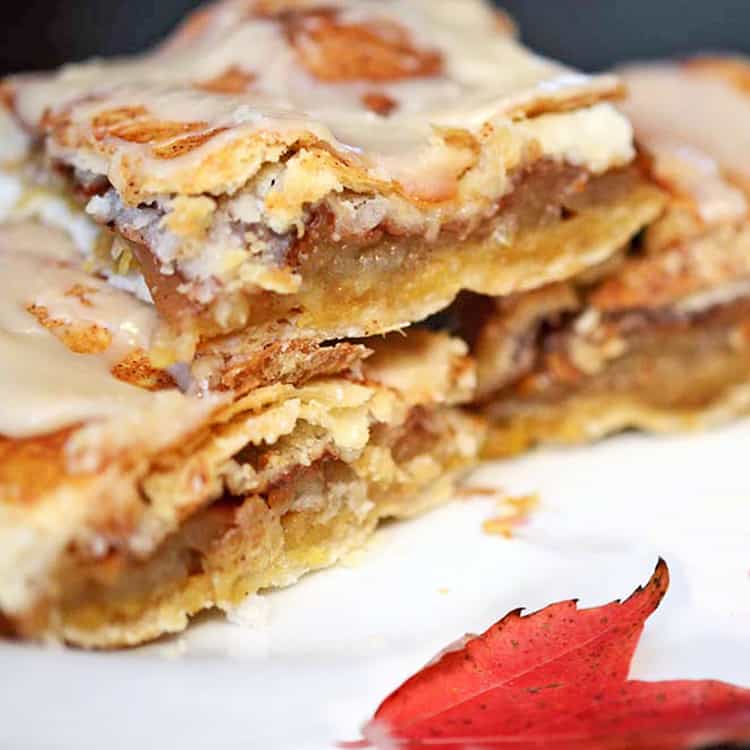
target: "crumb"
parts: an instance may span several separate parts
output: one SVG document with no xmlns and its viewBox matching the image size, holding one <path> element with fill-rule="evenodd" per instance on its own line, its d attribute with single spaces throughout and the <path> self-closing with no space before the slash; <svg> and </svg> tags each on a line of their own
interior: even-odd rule
<svg viewBox="0 0 750 750">
<path fill-rule="evenodd" d="M 457 496 L 461 498 L 486 497 L 496 497 L 501 498 L 505 497 L 505 491 L 501 488 L 497 487 L 483 486 L 476 485 L 478 486 L 464 486 L 457 489 Z"/>
<path fill-rule="evenodd" d="M 513 538 L 514 529 L 527 522 L 530 515 L 539 505 L 539 495 L 535 493 L 516 497 L 505 497 L 498 502 L 498 507 L 501 512 L 496 516 L 485 521 L 482 525 L 484 533 L 500 536 L 507 539 Z"/>
<path fill-rule="evenodd" d="M 508 504 L 516 513 L 528 516 L 533 510 L 537 508 L 540 502 L 540 497 L 538 493 L 529 494 L 515 497 L 506 497 L 502 502 L 501 507 Z"/>
<path fill-rule="evenodd" d="M 450 589 L 445 587 L 438 589 L 438 593 L 442 595 L 447 595 L 450 593 Z"/>
<path fill-rule="evenodd" d="M 483 522 L 482 529 L 486 534 L 500 536 L 507 539 L 511 539 L 513 536 L 512 524 L 507 521 L 507 520 L 499 518 L 493 518 Z"/>
</svg>

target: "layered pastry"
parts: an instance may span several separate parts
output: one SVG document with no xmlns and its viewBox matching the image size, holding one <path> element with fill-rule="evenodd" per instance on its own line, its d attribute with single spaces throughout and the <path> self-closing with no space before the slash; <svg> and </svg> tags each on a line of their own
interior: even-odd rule
<svg viewBox="0 0 750 750">
<path fill-rule="evenodd" d="M 447 0 L 226 0 L 196 13 L 160 48 L 139 57 L 66 66 L 56 73 L 15 76 L 4 82 L 2 120 L 6 214 L 67 223 L 93 267 L 115 284 L 151 298 L 172 332 L 160 338 L 159 363 L 190 360 L 202 342 L 242 332 L 241 350 L 291 338 L 311 342 L 372 335 L 399 329 L 445 308 L 461 289 L 502 296 L 565 279 L 610 256 L 659 213 L 659 194 L 628 167 L 634 154 L 630 124 L 608 101 L 621 95 L 621 84 L 611 75 L 588 77 L 530 53 L 518 43 L 506 18 L 479 0 L 464 0 L 459 11 Z M 581 209 L 573 213 L 565 207 L 573 196 Z M 85 224 L 84 213 L 100 230 Z"/>
<path fill-rule="evenodd" d="M 480 402 L 496 427 L 488 452 L 496 454 L 512 453 L 538 441 L 579 442 L 629 428 L 660 430 L 703 427 L 750 409 L 750 220 L 748 214 L 750 167 L 746 154 L 750 141 L 750 63 L 738 59 L 704 58 L 687 62 L 627 68 L 621 74 L 631 94 L 622 107 L 632 120 L 643 154 L 641 169 L 663 190 L 666 201 L 660 216 L 609 261 L 565 283 L 549 285 L 532 292 L 495 299 L 464 300 L 464 326 L 478 360 Z"/>
<path fill-rule="evenodd" d="M 157 322 L 153 307 L 83 271 L 78 251 L 65 235 L 39 225 L 19 224 L 0 229 L 0 340 L 3 401 L 0 426 L 0 630 L 30 638 L 54 638 L 91 648 L 133 645 L 184 628 L 190 616 L 206 608 L 230 609 L 256 590 L 289 585 L 307 571 L 329 565 L 365 540 L 381 518 L 412 515 L 449 498 L 455 479 L 475 462 L 483 434 L 481 422 L 455 407 L 472 396 L 476 376 L 464 343 L 442 334 L 416 330 L 412 336 L 381 339 L 332 360 L 319 351 L 300 358 L 297 375 L 242 392 L 184 395 L 168 372 L 155 369 L 144 354 L 147 337 Z"/>
<path fill-rule="evenodd" d="M 479 0 L 464 0 L 459 15 L 449 0 L 224 0 L 195 14 L 161 47 L 140 57 L 67 66 L 56 73 L 14 76 L 3 84 L 0 100 L 0 202 L 7 225 L 0 229 L 0 346 L 4 347 L 4 399 L 0 414 L 0 612 L 4 629 L 23 636 L 56 638 L 92 648 L 131 645 L 180 629 L 202 608 L 230 609 L 251 592 L 291 583 L 304 572 L 333 562 L 366 537 L 381 518 L 414 514 L 448 497 L 455 478 L 476 462 L 485 436 L 484 421 L 460 407 L 476 399 L 477 378 L 466 342 L 410 325 L 445 310 L 460 292 L 524 300 L 598 272 L 663 212 L 664 194 L 636 163 L 630 122 L 610 101 L 622 93 L 617 77 L 587 77 L 532 54 L 519 44 L 507 19 Z M 488 394 L 484 350 L 478 347 Z"/>
</svg>

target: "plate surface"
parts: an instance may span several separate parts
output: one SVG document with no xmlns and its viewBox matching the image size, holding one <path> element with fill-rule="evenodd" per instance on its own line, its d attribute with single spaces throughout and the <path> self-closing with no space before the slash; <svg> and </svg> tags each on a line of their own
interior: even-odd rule
<svg viewBox="0 0 750 750">
<path fill-rule="evenodd" d="M 184 636 L 125 653 L 89 654 L 61 649 L 0 645 L 0 748 L 65 748 L 107 750 L 145 748 L 236 748 L 266 750 L 327 750 L 337 740 L 357 738 L 357 729 L 391 690 L 448 644 L 468 632 L 479 632 L 510 610 L 522 605 L 532 610 L 562 599 L 577 597 L 587 607 L 626 596 L 647 579 L 660 555 L 670 563 L 673 585 L 661 609 L 650 619 L 635 660 L 634 676 L 645 679 L 714 678 L 750 685 L 750 422 L 698 436 L 654 437 L 627 435 L 587 449 L 546 451 L 479 470 L 467 484 L 503 487 L 509 494 L 540 493 L 540 507 L 510 541 L 482 532 L 482 522 L 496 514 L 496 499 L 467 497 L 422 519 L 383 527 L 369 546 L 336 569 L 308 577 L 294 588 L 251 600 L 235 617 L 243 625 L 205 616 Z"/>
</svg>

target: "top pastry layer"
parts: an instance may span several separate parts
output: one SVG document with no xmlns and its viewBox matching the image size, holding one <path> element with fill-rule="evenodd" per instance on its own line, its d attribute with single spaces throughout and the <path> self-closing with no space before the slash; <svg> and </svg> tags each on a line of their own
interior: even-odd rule
<svg viewBox="0 0 750 750">
<path fill-rule="evenodd" d="M 140 57 L 67 66 L 53 74 L 14 77 L 8 83 L 6 99 L 22 125 L 49 137 L 50 152 L 78 169 L 106 175 L 129 205 L 172 192 L 189 195 L 235 193 L 266 164 L 281 162 L 297 149 L 314 147 L 315 161 L 300 157 L 265 195 L 264 208 L 274 229 L 285 229 L 294 219 L 294 202 L 300 203 L 300 171 L 322 175 L 307 191 L 369 190 L 400 195 L 412 201 L 440 202 L 456 197 L 465 172 L 478 164 L 481 147 L 493 142 L 492 182 L 502 183 L 503 172 L 517 165 L 523 145 L 537 139 L 543 155 L 566 158 L 597 173 L 630 157 L 630 134 L 627 125 L 608 107 L 595 106 L 620 91 L 614 76 L 588 77 L 531 54 L 516 41 L 494 11 L 479 0 L 461 1 L 460 13 L 452 0 L 284 0 L 227 0 L 194 14 L 161 48 Z"/>
<path fill-rule="evenodd" d="M 162 316 L 200 341 L 222 333 L 290 322 L 305 335 L 325 339 L 373 335 L 402 327 L 446 307 L 462 287 L 491 295 L 511 292 L 560 277 L 568 252 L 553 253 L 544 231 L 559 219 L 565 198 L 629 163 L 634 155 L 630 123 L 607 101 L 621 92 L 615 76 L 588 77 L 530 53 L 513 36 L 505 19 L 481 0 L 425 0 L 282 0 L 224 0 L 193 15 L 162 47 L 140 57 L 68 66 L 53 74 L 17 76 L 6 81 L 0 128 L 5 131 L 3 162 L 17 179 L 79 199 L 92 219 L 114 231 L 98 249 L 146 285 Z M 461 248 L 481 265 L 481 275 L 445 267 Z M 597 262 L 614 249 L 598 243 L 577 253 L 576 266 Z M 531 233 L 539 250 L 521 253 L 537 271 L 514 264 L 515 248 Z M 648 197 L 627 198 L 643 207 Z M 634 233 L 644 221 L 634 214 Z"/>
<path fill-rule="evenodd" d="M 400 337 L 378 340 L 371 351 L 360 345 L 315 346 L 314 342 L 288 341 L 280 352 L 273 348 L 266 356 L 284 363 L 282 371 L 262 361 L 244 360 L 231 350 L 204 353 L 208 359 L 219 358 L 209 369 L 229 378 L 223 393 L 186 394 L 174 387 L 180 373 L 154 366 L 144 350 L 157 319 L 153 308 L 80 268 L 80 255 L 65 236 L 36 224 L 0 226 L 0 385 L 4 394 L 0 406 L 0 612 L 5 615 L 29 614 L 41 594 L 56 595 L 49 573 L 72 554 L 104 561 L 112 551 L 127 549 L 142 560 L 186 519 L 224 496 L 238 500 L 298 476 L 330 459 L 351 466 L 361 458 L 377 483 L 402 473 L 384 449 L 402 450 L 393 460 L 412 460 L 415 442 L 424 457 L 413 468 L 431 475 L 409 485 L 413 493 L 454 468 L 431 458 L 439 452 L 436 431 L 463 465 L 474 458 L 483 429 L 450 407 L 472 398 L 476 377 L 464 343 L 447 335 L 414 330 L 406 346 Z M 465 422 L 463 445 L 449 423 Z M 385 439 L 391 427 L 400 433 L 386 446 Z M 359 361 L 372 353 L 371 370 Z"/>
</svg>

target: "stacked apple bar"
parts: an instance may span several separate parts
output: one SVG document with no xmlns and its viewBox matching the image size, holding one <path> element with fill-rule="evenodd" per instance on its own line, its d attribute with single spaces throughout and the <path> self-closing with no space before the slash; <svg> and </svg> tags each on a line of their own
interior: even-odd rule
<svg viewBox="0 0 750 750">
<path fill-rule="evenodd" d="M 95 647 L 129 646 L 181 629 L 202 609 L 236 607 L 248 594 L 290 584 L 306 572 L 329 565 L 363 542 L 382 518 L 410 516 L 449 498 L 456 481 L 486 452 L 577 434 L 594 435 L 631 424 L 656 427 L 702 408 L 739 411 L 746 375 L 743 245 L 746 195 L 718 162 L 681 148 L 709 131 L 694 124 L 663 134 L 648 92 L 627 104 L 642 132 L 638 151 L 629 119 L 614 104 L 625 95 L 621 77 L 587 76 L 533 54 L 518 42 L 508 19 L 479 0 L 455 4 L 441 0 L 223 0 L 190 16 L 159 48 L 136 57 L 69 65 L 53 73 L 11 76 L 2 83 L 0 117 L 0 344 L 4 361 L 0 415 L 0 627 L 12 634 Z M 691 98 L 692 79 L 742 99 L 727 68 L 707 63 L 692 70 L 626 71 L 635 88 L 661 85 L 677 103 Z"/>
</svg>

